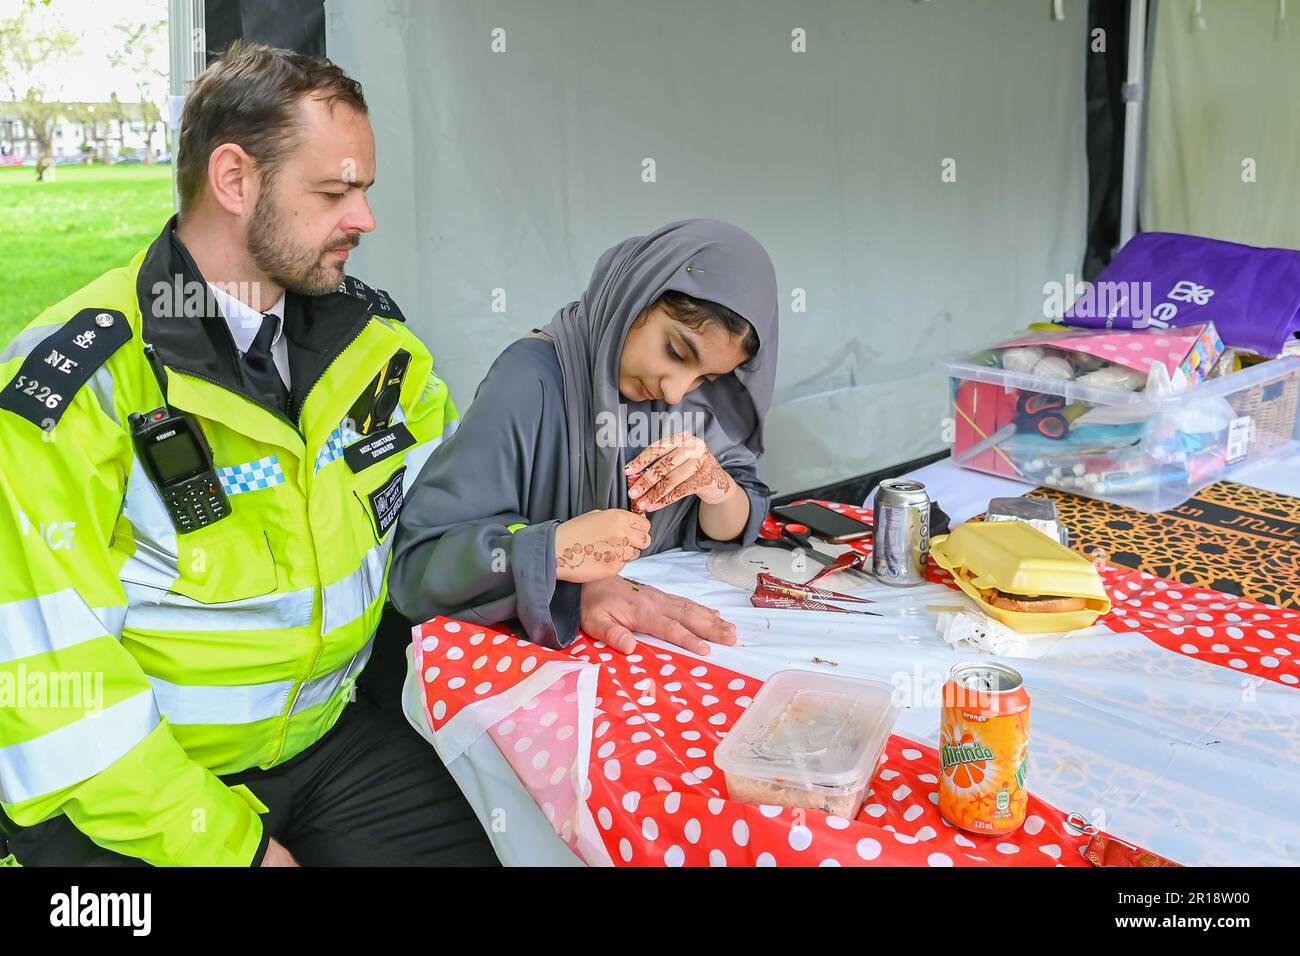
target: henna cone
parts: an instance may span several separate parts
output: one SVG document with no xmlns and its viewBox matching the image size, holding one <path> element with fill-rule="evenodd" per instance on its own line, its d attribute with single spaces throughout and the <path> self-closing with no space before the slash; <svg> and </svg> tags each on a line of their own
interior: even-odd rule
<svg viewBox="0 0 1300 956">
<path fill-rule="evenodd" d="M 810 586 L 810 584 L 798 584 L 778 578 L 766 572 L 760 572 L 758 576 L 759 587 L 765 587 L 782 591 L 790 596 L 805 599 L 819 599 L 850 603 L 876 603 L 870 599 L 857 597 L 826 589 Z"/>
<path fill-rule="evenodd" d="M 806 582 L 805 587 L 811 585 L 822 578 L 841 571 L 852 570 L 865 571 L 865 565 L 870 556 L 853 550 L 843 553 L 831 563 L 815 574 L 813 578 Z"/>
</svg>

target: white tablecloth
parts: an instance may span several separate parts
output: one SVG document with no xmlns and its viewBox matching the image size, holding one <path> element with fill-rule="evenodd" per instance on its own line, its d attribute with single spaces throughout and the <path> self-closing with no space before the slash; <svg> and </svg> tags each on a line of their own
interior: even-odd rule
<svg viewBox="0 0 1300 956">
<path fill-rule="evenodd" d="M 1032 699 L 1031 789 L 1065 812 L 1076 812 L 1115 835 L 1189 865 L 1271 865 L 1300 863 L 1300 823 L 1293 806 L 1300 785 L 1300 694 L 1294 688 L 1259 680 L 1164 648 L 1139 635 L 1097 627 L 1037 644 L 1034 659 L 1007 660 L 1023 674 Z M 958 593 L 937 583 L 899 590 L 871 583 L 856 592 L 877 599 L 884 618 L 864 618 L 750 607 L 747 593 L 719 582 L 706 572 L 704 555 L 673 551 L 629 565 L 629 576 L 722 610 L 738 627 L 739 647 L 714 647 L 710 656 L 721 665 L 761 679 L 789 666 L 817 670 L 813 657 L 836 661 L 835 673 L 878 679 L 913 688 L 913 705 L 901 713 L 896 731 L 936 745 L 939 721 L 938 688 L 952 663 L 973 655 L 950 649 L 938 636 L 928 603 L 954 604 Z M 580 862 L 557 837 L 489 736 L 485 732 L 447 763 L 507 864 L 572 865 Z M 956 468 L 945 460 L 915 472 L 957 523 L 984 509 L 990 497 L 1023 494 L 1027 486 Z M 1300 496 L 1300 455 L 1251 472 L 1251 484 Z M 409 674 L 405 691 L 408 720 L 438 748 L 422 712 L 415 675 Z M 506 832 L 492 832 L 493 811 L 505 809 L 511 824 Z"/>
</svg>

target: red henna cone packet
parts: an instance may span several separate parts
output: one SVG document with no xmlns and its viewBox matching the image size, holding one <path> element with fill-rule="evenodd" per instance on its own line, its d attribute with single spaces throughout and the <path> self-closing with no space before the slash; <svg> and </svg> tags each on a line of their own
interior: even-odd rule
<svg viewBox="0 0 1300 956">
<path fill-rule="evenodd" d="M 842 608 L 813 598 L 800 586 L 791 584 L 762 572 L 757 588 L 750 599 L 752 605 L 758 607 L 799 609 L 817 611 L 828 611 L 848 614 L 878 616 L 875 612 Z M 833 596 L 836 592 L 822 592 Z M 862 599 L 848 598 L 854 602 Z M 823 589 L 812 589 L 819 592 Z"/>
<path fill-rule="evenodd" d="M 801 599 L 788 596 L 769 589 L 760 588 L 750 598 L 751 604 L 757 607 L 798 609 L 816 611 L 829 611 L 847 614 L 879 616 L 873 612 L 848 609 L 835 606 L 818 601 Z"/>
<path fill-rule="evenodd" d="M 850 603 L 875 603 L 870 599 L 858 597 L 814 586 L 810 583 L 800 584 L 781 579 L 767 572 L 760 572 L 758 576 L 758 586 L 774 589 L 778 589 L 792 597 L 807 599 L 816 599 Z"/>
</svg>

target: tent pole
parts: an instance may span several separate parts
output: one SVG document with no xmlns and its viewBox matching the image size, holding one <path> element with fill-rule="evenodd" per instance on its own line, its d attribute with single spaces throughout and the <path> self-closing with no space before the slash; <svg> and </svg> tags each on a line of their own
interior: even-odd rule
<svg viewBox="0 0 1300 956">
<path fill-rule="evenodd" d="M 179 199 L 176 186 L 176 155 L 179 142 L 180 117 L 185 97 L 192 82 L 206 67 L 207 47 L 205 29 L 205 0 L 168 0 L 169 49 L 169 99 L 168 108 L 169 150 L 172 156 L 174 208 L 179 208 Z"/>
<path fill-rule="evenodd" d="M 1129 11 L 1127 81 L 1123 86 L 1122 93 L 1125 103 L 1124 148 L 1123 155 L 1119 244 L 1121 249 L 1137 231 L 1137 213 L 1140 147 L 1142 139 L 1142 110 L 1145 93 L 1145 64 L 1147 0 L 1130 0 Z"/>
</svg>

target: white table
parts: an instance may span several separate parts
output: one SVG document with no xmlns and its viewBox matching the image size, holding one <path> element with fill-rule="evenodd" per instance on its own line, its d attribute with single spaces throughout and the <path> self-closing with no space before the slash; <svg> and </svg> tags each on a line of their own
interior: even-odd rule
<svg viewBox="0 0 1300 956">
<path fill-rule="evenodd" d="M 1141 635 L 1096 627 L 1036 646 L 1037 658 L 1008 660 L 1023 674 L 1033 700 L 1031 783 L 1036 794 L 1066 812 L 1077 811 L 1115 835 L 1190 865 L 1271 865 L 1300 863 L 1300 828 L 1293 797 L 1300 789 L 1300 692 L 1269 681 L 1249 681 L 1224 667 L 1166 650 Z M 938 636 L 927 603 L 952 603 L 957 592 L 936 583 L 900 590 L 871 583 L 856 592 L 877 599 L 885 617 L 869 619 L 750 607 L 747 593 L 718 582 L 705 570 L 705 556 L 677 551 L 634 562 L 628 576 L 719 609 L 738 626 L 739 647 L 713 647 L 711 660 L 760 679 L 787 667 L 817 668 L 813 656 L 838 661 L 837 673 L 891 681 L 912 679 L 918 688 L 972 654 L 952 650 Z M 423 716 L 415 676 L 409 673 L 404 695 L 408 719 L 438 750 L 482 820 L 504 864 L 581 865 L 560 840 L 485 731 L 466 734 L 463 720 L 454 744 L 433 734 Z M 957 523 L 985 509 L 990 497 L 1025 494 L 1026 485 L 963 470 L 945 460 L 914 472 Z M 1300 453 L 1231 475 L 1236 480 L 1300 496 Z M 935 745 L 938 735 L 939 703 L 921 694 L 917 704 L 901 713 L 895 732 Z M 492 813 L 503 809 L 511 822 L 507 833 L 491 832 Z"/>
</svg>

